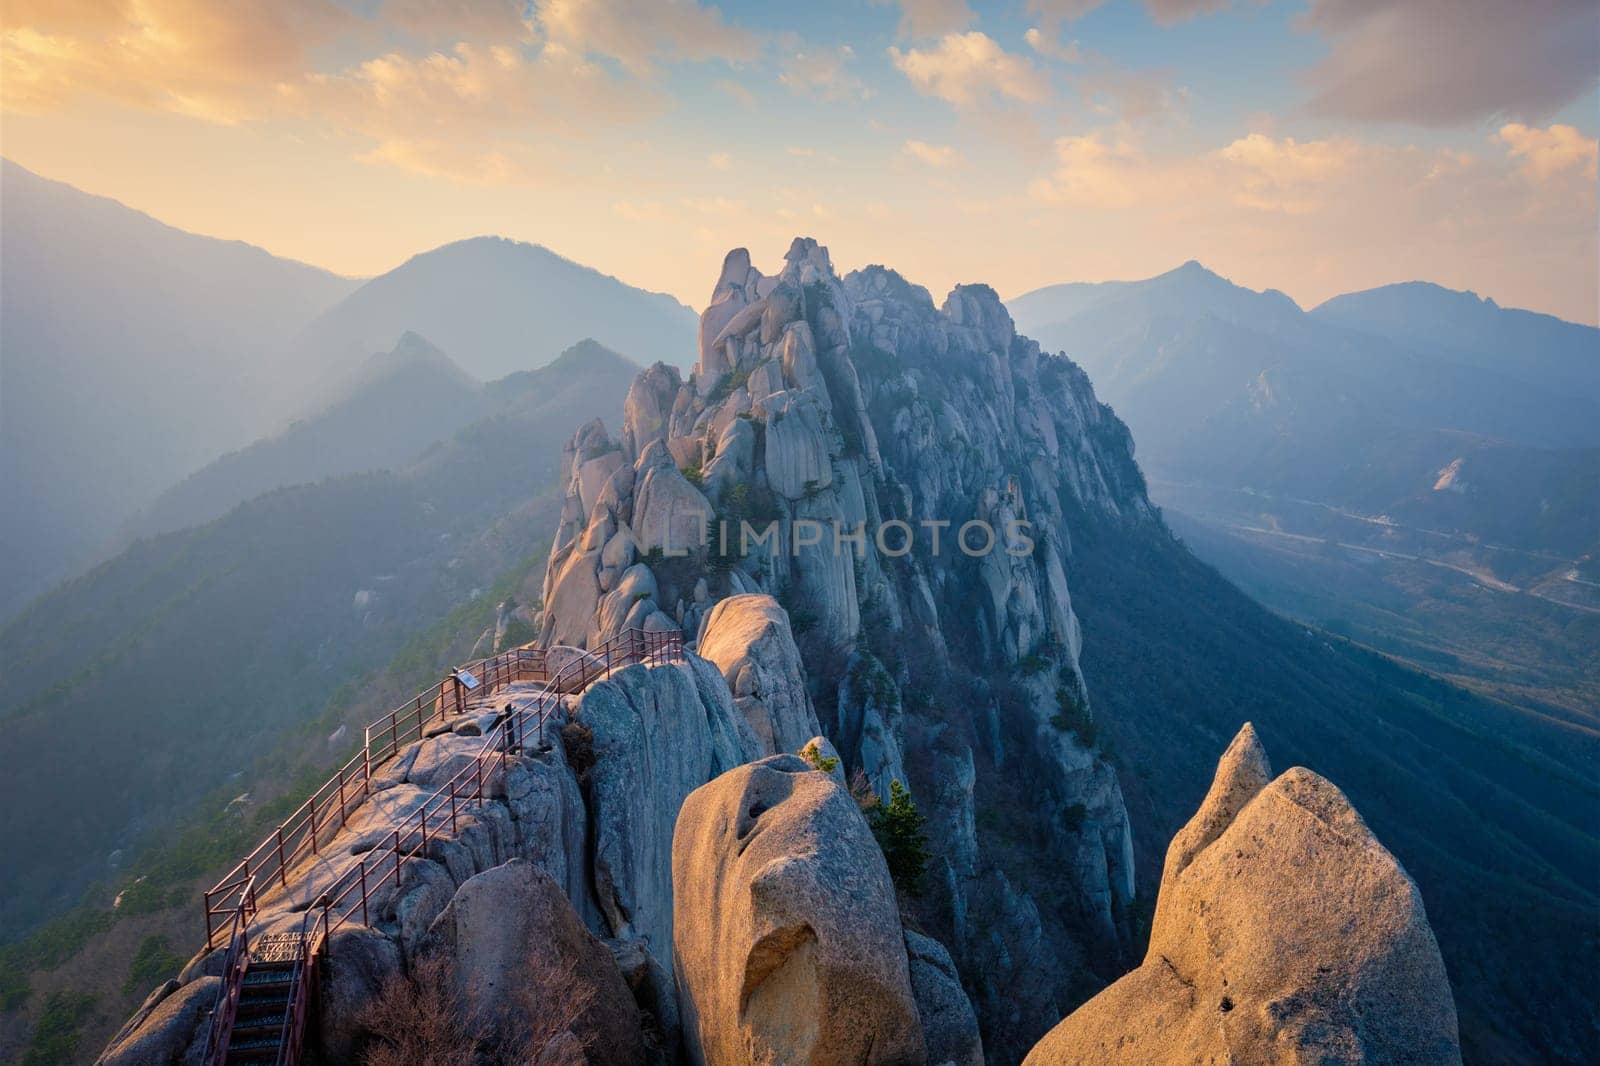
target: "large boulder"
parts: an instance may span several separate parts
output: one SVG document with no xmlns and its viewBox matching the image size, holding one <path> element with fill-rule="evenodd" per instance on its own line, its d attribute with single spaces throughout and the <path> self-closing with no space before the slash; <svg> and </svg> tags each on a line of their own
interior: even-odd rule
<svg viewBox="0 0 1600 1066">
<path fill-rule="evenodd" d="M 937 940 L 907 929 L 904 935 L 912 985 L 919 1013 L 930 1066 L 983 1066 L 985 1061 L 977 1018 L 948 951 Z"/>
<path fill-rule="evenodd" d="M 466 880 L 432 926 L 423 949 L 425 955 L 445 957 L 455 997 L 469 1015 L 481 1017 L 503 1035 L 523 1038 L 538 1035 L 540 1045 L 568 1029 L 585 1048 L 591 1062 L 623 1065 L 645 1061 L 640 1015 L 633 997 L 609 949 L 586 929 L 555 881 L 531 863 L 516 859 Z"/>
<path fill-rule="evenodd" d="M 1246 1062 L 1327 1065 L 1364 1063 L 1453 1064 L 1461 1062 L 1455 1010 L 1444 967 L 1415 885 L 1336 787 L 1307 769 L 1295 767 L 1267 784 L 1267 761 L 1248 725 L 1225 754 L 1215 782 L 1198 814 L 1172 841 L 1146 961 L 1064 1020 L 1031 1051 L 1024 1064 Z"/>
<path fill-rule="evenodd" d="M 768 754 L 795 751 L 821 730 L 805 686 L 804 669 L 786 611 L 768 594 L 744 594 L 723 599 L 715 605 L 700 626 L 697 654 L 718 666 L 732 691 L 736 704 Z"/>
<path fill-rule="evenodd" d="M 794 755 L 780 755 L 737 768 L 696 791 L 684 802 L 674 835 L 672 858 L 676 962 L 685 1040 L 692 1062 L 709 1066 L 758 1063 L 924 1063 L 926 1054 L 892 882 L 882 855 L 855 801 L 833 780 Z"/>
<path fill-rule="evenodd" d="M 123 1027 L 96 1061 L 96 1066 L 148 1066 L 152 1064 L 197 1065 L 204 1062 L 210 1022 L 209 1013 L 215 1005 L 221 983 L 218 977 L 203 977 L 181 986 L 170 982 L 153 992 L 135 1016 Z"/>
<path fill-rule="evenodd" d="M 593 767 L 588 771 L 587 798 L 593 835 L 591 869 L 597 900 L 612 935 L 620 939 L 642 938 L 662 965 L 671 966 L 673 930 L 671 855 L 674 828 L 683 799 L 706 782 L 760 754 L 757 743 L 731 701 L 726 685 L 710 664 L 692 656 L 687 663 L 647 667 L 635 664 L 590 687 L 578 707 L 575 718 L 592 736 Z"/>
</svg>

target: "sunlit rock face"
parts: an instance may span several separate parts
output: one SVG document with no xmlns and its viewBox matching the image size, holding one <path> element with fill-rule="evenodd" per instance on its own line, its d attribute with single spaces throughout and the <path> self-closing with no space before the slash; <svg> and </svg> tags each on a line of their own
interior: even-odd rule
<svg viewBox="0 0 1600 1066">
<path fill-rule="evenodd" d="M 1026 1059 L 1027 1066 L 1217 1062 L 1270 1062 L 1300 1064 L 1414 1063 L 1447 1066 L 1461 1062 L 1455 1010 L 1444 966 L 1415 885 L 1334 784 L 1303 768 L 1293 767 L 1275 780 L 1253 729 L 1247 724 L 1222 758 L 1212 787 L 1195 817 L 1175 836 L 1169 848 L 1147 956 L 1143 964 L 1081 1007 L 1047 1035 Z"/>
<path fill-rule="evenodd" d="M 928 1061 L 894 889 L 886 863 L 857 805 L 842 786 L 795 755 L 780 755 L 738 768 L 699 788 L 685 800 L 675 831 L 673 865 L 676 964 L 689 1060 L 698 1066 L 797 1063 L 911 1064 Z"/>
<path fill-rule="evenodd" d="M 592 645 L 622 628 L 675 626 L 699 636 L 721 602 L 755 593 L 773 597 L 788 617 L 817 724 L 855 774 L 881 796 L 895 779 L 908 785 L 931 822 L 934 854 L 914 907 L 920 923 L 947 945 L 977 1005 L 991 1056 L 1018 1059 L 1085 985 L 1115 973 L 1127 955 L 1133 889 L 1132 840 L 1115 772 L 1094 745 L 1093 699 L 1080 678 L 1082 635 L 1071 597 L 1072 524 L 1083 516 L 1129 525 L 1155 522 L 1127 433 L 1074 364 L 1017 335 L 993 289 L 961 285 L 943 303 L 879 265 L 839 277 L 822 245 L 800 238 L 774 274 L 764 274 L 742 248 L 727 255 L 701 322 L 697 367 L 688 380 L 662 364 L 641 373 L 630 390 L 619 436 L 586 426 L 566 452 L 567 501 L 545 578 L 544 639 Z M 801 725 L 798 699 L 754 699 L 759 671 L 736 664 L 728 679 L 753 729 L 784 751 Z"/>
</svg>

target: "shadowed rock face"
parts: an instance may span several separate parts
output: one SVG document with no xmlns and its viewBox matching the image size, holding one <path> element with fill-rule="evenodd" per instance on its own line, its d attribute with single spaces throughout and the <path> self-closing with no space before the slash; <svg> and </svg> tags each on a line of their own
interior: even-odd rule
<svg viewBox="0 0 1600 1066">
<path fill-rule="evenodd" d="M 1202 808 L 1171 842 L 1146 961 L 1052 1029 L 1024 1061 L 1030 1066 L 1101 1063 L 1275 1062 L 1297 1064 L 1413 1063 L 1449 1065 L 1461 1062 L 1454 1005 L 1443 964 L 1415 885 L 1333 784 L 1298 766 L 1269 782 L 1270 768 L 1252 728 L 1247 724 L 1225 754 Z"/>
<path fill-rule="evenodd" d="M 833 779 L 794 755 L 781 755 L 735 769 L 695 791 L 683 804 L 674 836 L 673 857 L 675 947 L 686 1041 L 692 1061 L 707 1066 L 790 1063 L 923 1064 L 926 1054 L 893 887 L 885 861 L 853 799 Z"/>
</svg>

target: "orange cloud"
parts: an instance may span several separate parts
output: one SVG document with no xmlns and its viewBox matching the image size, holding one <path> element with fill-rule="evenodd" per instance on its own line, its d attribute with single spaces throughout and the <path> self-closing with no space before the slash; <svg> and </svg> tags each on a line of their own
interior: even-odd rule
<svg viewBox="0 0 1600 1066">
<path fill-rule="evenodd" d="M 1542 181 L 1571 169 L 1579 169 L 1591 182 L 1597 179 L 1597 149 L 1600 145 L 1595 138 L 1587 137 L 1570 125 L 1558 124 L 1542 129 L 1517 123 L 1503 125 L 1494 139 L 1507 146 L 1510 155 L 1523 161 L 1521 171 L 1525 176 Z"/>
<path fill-rule="evenodd" d="M 0 34 L 0 64 L 5 68 L 5 110 L 28 113 L 47 112 L 81 95 L 99 95 L 140 106 L 155 107 L 221 123 L 234 123 L 259 113 L 265 88 L 303 72 L 311 49 L 355 25 L 352 16 L 328 0 L 282 0 L 272 3 L 213 3 L 206 0 L 114 0 L 62 2 L 51 0 L 21 0 L 8 4 L 5 29 Z"/>
</svg>

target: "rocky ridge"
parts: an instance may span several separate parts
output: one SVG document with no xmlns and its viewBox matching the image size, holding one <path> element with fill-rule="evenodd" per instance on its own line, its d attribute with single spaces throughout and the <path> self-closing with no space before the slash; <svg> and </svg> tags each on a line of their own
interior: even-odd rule
<svg viewBox="0 0 1600 1066">
<path fill-rule="evenodd" d="M 816 241 L 797 238 L 775 276 L 758 271 L 743 248 L 729 252 L 701 320 L 699 361 L 690 379 L 659 363 L 634 380 L 618 439 L 593 422 L 567 447 L 568 495 L 546 575 L 543 639 L 593 645 L 624 626 L 680 627 L 721 662 L 702 627 L 731 597 L 771 593 L 791 619 L 818 728 L 796 706 L 771 712 L 796 719 L 776 751 L 802 733 L 822 732 L 880 797 L 904 781 L 938 831 L 918 919 L 950 947 L 989 1033 L 1017 1057 L 1095 977 L 1117 973 L 1129 946 L 1133 893 L 1131 836 L 1114 769 L 1094 744 L 1092 701 L 1078 666 L 1082 640 L 1066 576 L 1073 515 L 1089 509 L 1123 523 L 1155 522 L 1124 426 L 1096 398 L 1080 369 L 1017 335 L 995 292 L 983 285 L 958 286 L 938 308 L 926 291 L 877 265 L 839 277 Z M 767 667 L 723 665 L 747 707 Z"/>
</svg>

